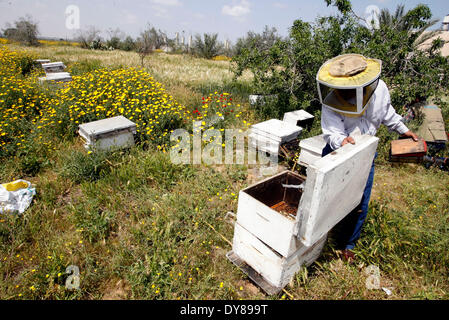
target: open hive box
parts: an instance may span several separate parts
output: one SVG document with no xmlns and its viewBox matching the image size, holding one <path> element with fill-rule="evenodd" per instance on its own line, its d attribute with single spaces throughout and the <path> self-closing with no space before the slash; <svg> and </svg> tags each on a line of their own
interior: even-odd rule
<svg viewBox="0 0 449 320">
<path fill-rule="evenodd" d="M 233 245 L 233 250 L 228 254 L 228 258 L 245 272 L 269 294 L 280 292 L 302 266 L 311 264 L 319 256 L 327 238 L 327 233 L 359 204 L 363 193 L 374 158 L 378 143 L 378 138 L 366 135 L 354 137 L 357 145 L 348 145 L 309 165 L 306 177 L 287 171 L 279 174 L 240 191 Z"/>
</svg>

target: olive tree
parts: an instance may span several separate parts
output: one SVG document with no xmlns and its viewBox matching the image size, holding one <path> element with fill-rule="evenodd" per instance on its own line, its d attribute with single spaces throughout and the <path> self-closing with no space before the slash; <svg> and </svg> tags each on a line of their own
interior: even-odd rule
<svg viewBox="0 0 449 320">
<path fill-rule="evenodd" d="M 4 36 L 9 39 L 15 41 L 19 42 L 25 45 L 32 46 L 38 46 L 39 44 L 37 37 L 39 33 L 38 23 L 34 21 L 31 16 L 27 15 L 27 16 L 19 18 L 18 20 L 14 22 L 14 26 L 8 23 L 3 31 Z"/>
</svg>

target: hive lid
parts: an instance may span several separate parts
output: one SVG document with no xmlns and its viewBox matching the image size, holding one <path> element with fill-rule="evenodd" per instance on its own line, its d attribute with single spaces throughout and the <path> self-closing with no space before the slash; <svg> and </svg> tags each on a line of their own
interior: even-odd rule
<svg viewBox="0 0 449 320">
<path fill-rule="evenodd" d="M 311 246 L 328 232 L 360 203 L 373 162 L 379 139 L 368 135 L 354 136 L 356 145 L 348 144 L 325 157 L 315 162 L 308 167 L 306 185 L 299 205 L 297 217 L 299 224 L 297 234 L 300 241 L 307 246 Z"/>
<path fill-rule="evenodd" d="M 44 63 L 43 62 L 42 67 L 47 68 L 61 66 L 65 67 L 66 66 L 62 63 L 64 62 L 47 62 L 49 63 Z"/>
<path fill-rule="evenodd" d="M 322 152 L 326 145 L 326 141 L 324 139 L 324 134 L 321 135 L 312 137 L 307 139 L 301 140 L 299 145 L 301 149 L 306 149 L 318 154 L 322 154 Z"/>
<path fill-rule="evenodd" d="M 118 116 L 112 118 L 104 119 L 84 124 L 79 126 L 80 133 L 82 133 L 86 136 L 92 139 L 101 135 L 117 131 L 120 131 L 128 129 L 135 130 L 136 128 L 136 124 L 126 118 L 122 116 Z"/>
<path fill-rule="evenodd" d="M 302 128 L 280 120 L 276 119 L 272 119 L 267 121 L 253 125 L 251 129 L 253 133 L 258 133 L 258 132 L 267 134 L 269 136 L 273 136 L 274 139 L 278 138 L 282 140 L 282 142 L 286 142 L 293 137 L 293 140 L 302 130 Z"/>
<path fill-rule="evenodd" d="M 306 120 L 314 118 L 314 116 L 304 110 L 298 110 L 296 111 L 285 113 L 284 117 L 284 121 L 286 121 L 286 119 L 294 119 L 298 121 Z"/>
</svg>

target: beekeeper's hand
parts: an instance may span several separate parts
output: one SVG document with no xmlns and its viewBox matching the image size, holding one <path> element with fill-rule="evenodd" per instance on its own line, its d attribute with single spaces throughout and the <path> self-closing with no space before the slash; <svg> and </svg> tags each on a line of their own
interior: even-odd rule
<svg viewBox="0 0 449 320">
<path fill-rule="evenodd" d="M 349 143 L 355 145 L 355 141 L 354 138 L 350 137 L 348 137 L 344 139 L 342 143 L 342 147 Z"/>
<path fill-rule="evenodd" d="M 412 139 L 416 142 L 418 142 L 419 138 L 416 134 L 409 130 L 409 131 L 402 135 L 402 137 L 407 138 L 407 137 L 410 138 L 414 138 Z"/>
</svg>

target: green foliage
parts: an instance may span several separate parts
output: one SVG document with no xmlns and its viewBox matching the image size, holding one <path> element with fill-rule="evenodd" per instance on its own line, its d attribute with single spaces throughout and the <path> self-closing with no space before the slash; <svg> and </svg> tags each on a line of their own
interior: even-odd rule
<svg viewBox="0 0 449 320">
<path fill-rule="evenodd" d="M 83 152 L 77 151 L 73 151 L 67 155 L 64 160 L 64 164 L 61 170 L 61 175 L 70 179 L 76 183 L 80 183 L 86 181 L 94 181 L 99 179 L 105 175 L 110 169 L 106 160 L 107 160 L 109 156 L 108 153 L 98 151 L 90 153 Z"/>
<path fill-rule="evenodd" d="M 218 34 L 209 34 L 205 33 L 202 38 L 201 35 L 196 35 L 193 45 L 193 53 L 198 56 L 207 59 L 211 59 L 216 56 L 219 55 L 222 50 L 222 46 L 218 40 Z"/>
<path fill-rule="evenodd" d="M 333 5 L 337 7 L 339 11 L 340 11 L 343 13 L 347 13 L 351 11 L 352 9 L 352 5 L 350 1 L 348 0 L 325 0 L 327 6 Z"/>
<path fill-rule="evenodd" d="M 34 58 L 28 55 L 22 55 L 18 57 L 17 63 L 20 69 L 22 75 L 25 76 L 31 73 L 34 68 Z"/>
<path fill-rule="evenodd" d="M 433 23 L 430 10 L 426 5 L 420 5 L 405 13 L 399 8 L 394 16 L 388 14 L 384 10 L 379 28 L 368 28 L 353 12 L 349 1 L 326 1 L 328 5 L 335 5 L 341 11 L 341 15 L 318 18 L 313 24 L 296 20 L 291 28 L 288 38 L 284 40 L 278 40 L 270 47 L 261 49 L 256 46 L 245 48 L 233 59 L 236 64 L 235 75 L 239 76 L 248 68 L 254 75 L 253 86 L 255 92 L 267 94 L 277 94 L 280 100 L 268 110 L 257 110 L 265 116 L 280 117 L 285 111 L 300 108 L 308 108 L 313 112 L 320 108 L 317 97 L 315 77 L 320 67 L 326 60 L 344 53 L 359 53 L 372 58 L 377 58 L 383 60 L 383 70 L 382 77 L 391 90 L 392 104 L 400 111 L 405 106 L 417 101 L 440 95 L 448 83 L 449 66 L 447 58 L 441 56 L 438 50 L 443 45 L 443 41 L 435 41 L 429 49 L 418 48 L 424 37 L 430 36 L 424 33 Z"/>
<path fill-rule="evenodd" d="M 270 94 L 276 94 L 279 98 L 273 105 L 265 104 L 258 107 L 258 112 L 267 117 L 280 117 L 284 113 L 300 107 L 304 108 L 313 107 L 310 111 L 318 109 L 318 103 L 315 77 L 319 68 L 324 61 L 342 52 L 347 46 L 351 33 L 354 29 L 354 22 L 351 18 L 333 17 L 325 17 L 317 20 L 315 25 L 300 20 L 296 20 L 291 28 L 288 38 L 283 40 L 278 40 L 270 47 L 263 48 L 257 47 L 255 42 L 249 49 L 244 48 L 241 54 L 234 57 L 236 64 L 235 75 L 240 77 L 245 69 L 250 69 L 254 75 L 253 85 L 255 93 Z"/>
<path fill-rule="evenodd" d="M 102 68 L 102 64 L 101 60 L 97 59 L 84 59 L 76 62 L 68 67 L 68 73 L 69 71 L 71 75 L 77 76 L 85 74 L 83 73 L 94 72 L 92 71 L 98 70 Z"/>
<path fill-rule="evenodd" d="M 92 44 L 95 40 L 96 43 L 101 43 L 101 39 L 100 35 L 101 31 L 93 26 L 90 26 L 85 29 L 77 31 L 75 38 L 78 43 L 80 43 L 81 47 L 86 49 L 90 49 Z"/>
<path fill-rule="evenodd" d="M 126 51 L 132 51 L 136 49 L 136 44 L 133 38 L 129 36 L 128 36 L 120 43 L 119 48 L 120 49 Z"/>
<path fill-rule="evenodd" d="M 41 171 L 42 168 L 49 164 L 49 163 L 45 149 L 41 147 L 42 146 L 31 142 L 26 143 L 24 147 L 17 152 L 17 159 L 18 169 L 21 174 L 29 176 L 34 176 Z"/>
<path fill-rule="evenodd" d="M 264 51 L 270 48 L 279 40 L 282 38 L 278 35 L 276 27 L 270 28 L 269 26 L 265 26 L 263 32 L 259 34 L 252 31 L 249 31 L 246 36 L 238 39 L 234 47 L 234 54 L 238 55 L 242 53 L 244 49 L 251 50 L 252 48 Z"/>
<path fill-rule="evenodd" d="M 74 222 L 77 228 L 82 234 L 84 238 L 90 242 L 96 242 L 105 239 L 109 236 L 110 232 L 113 228 L 115 215 L 107 210 L 102 209 L 94 200 L 89 202 L 85 202 L 74 207 L 74 212 L 73 216 Z"/>
<path fill-rule="evenodd" d="M 160 30 L 156 30 L 155 28 L 148 25 L 147 29 L 142 32 L 141 33 L 135 44 L 135 48 L 141 59 L 141 64 L 143 68 L 144 62 L 145 57 L 152 53 L 156 49 L 161 48 L 165 42 L 166 35 Z"/>
</svg>

